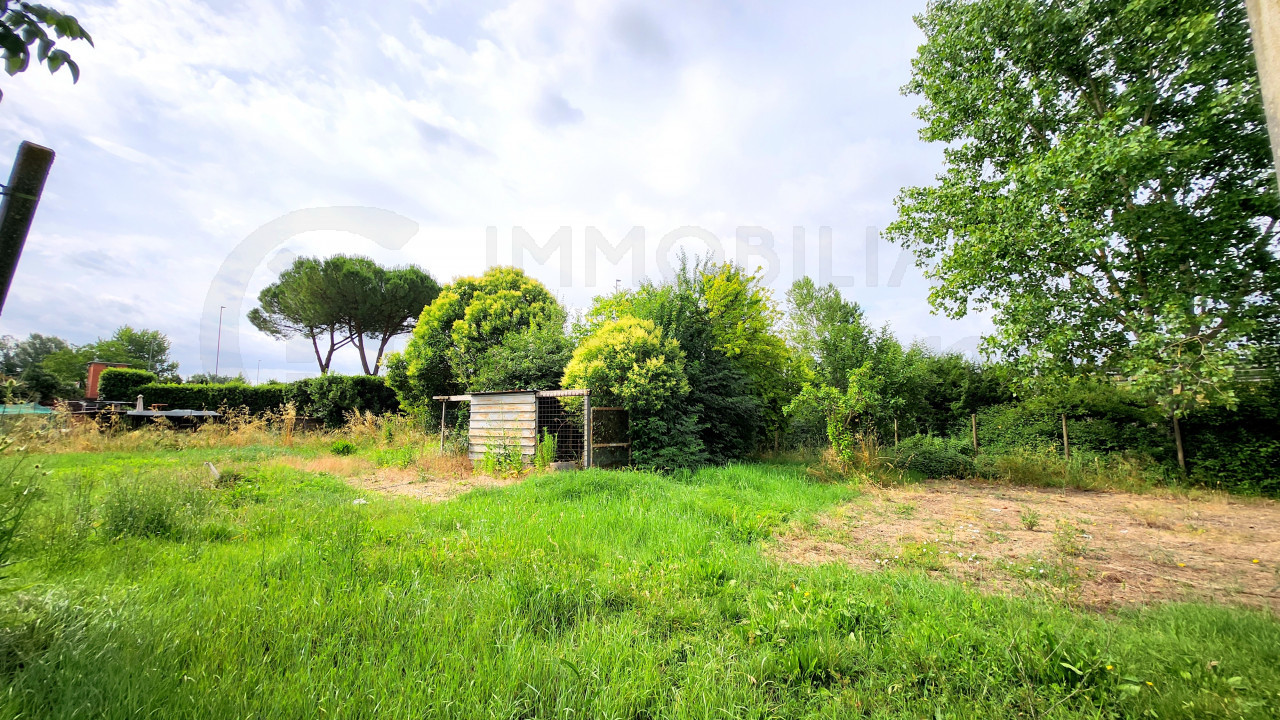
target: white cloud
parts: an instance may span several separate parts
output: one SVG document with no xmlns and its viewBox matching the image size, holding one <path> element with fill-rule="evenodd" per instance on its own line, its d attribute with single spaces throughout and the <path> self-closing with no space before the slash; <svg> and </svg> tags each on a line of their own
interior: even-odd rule
<svg viewBox="0 0 1280 720">
<path fill-rule="evenodd" d="M 986 327 L 982 321 L 950 322 L 928 315 L 925 284 L 913 270 L 901 288 L 865 287 L 864 227 L 892 221 L 892 198 L 903 184 L 929 182 L 940 152 L 915 140 L 914 101 L 897 96 L 919 35 L 909 19 L 924 3 L 827 2 L 792 6 L 581 0 L 515 0 L 498 6 L 450 0 L 391 0 L 370 7 L 326 1 L 207 3 L 194 0 L 116 0 L 70 7 L 95 36 L 96 48 L 70 46 L 84 73 L 79 84 L 35 70 L 8 82 L 0 109 L 0 154 L 31 138 L 59 152 L 0 332 L 52 332 L 82 343 L 127 322 L 169 332 L 186 372 L 202 371 L 200 327 L 216 272 L 233 248 L 262 225 L 297 209 L 342 205 L 383 207 L 422 224 L 418 236 L 396 252 L 344 233 L 311 233 L 286 242 L 283 249 L 295 253 L 363 252 L 386 262 L 419 262 L 442 279 L 484 270 L 486 227 L 501 228 L 500 260 L 508 262 L 511 227 L 523 226 L 540 239 L 567 225 L 575 241 L 573 283 L 561 288 L 558 257 L 530 270 L 570 303 L 581 306 L 616 277 L 631 281 L 631 265 L 599 262 L 598 289 L 585 285 L 585 227 L 598 227 L 614 242 L 636 225 L 648 228 L 650 275 L 658 238 L 677 227 L 696 224 L 716 233 L 732 256 L 736 227 L 755 224 L 773 231 L 782 268 L 779 291 L 790 281 L 793 225 L 808 229 L 808 271 L 818 272 L 817 233 L 821 225 L 835 228 L 835 250 L 826 271 L 858 278 L 849 293 L 905 337 L 939 336 L 944 347 Z M 234 321 L 248 371 L 306 372 L 307 361 L 291 364 L 282 345 Z M 266 264 L 280 250 L 267 248 L 251 276 L 245 307 L 273 274 Z M 882 248 L 880 276 L 887 279 L 897 252 Z"/>
</svg>

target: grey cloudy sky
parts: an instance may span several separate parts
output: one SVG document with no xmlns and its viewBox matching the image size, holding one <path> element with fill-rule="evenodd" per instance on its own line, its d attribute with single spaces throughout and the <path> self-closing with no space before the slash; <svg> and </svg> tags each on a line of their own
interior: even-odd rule
<svg viewBox="0 0 1280 720">
<path fill-rule="evenodd" d="M 941 150 L 916 139 L 915 99 L 899 95 L 921 36 L 910 18 L 925 5 L 920 1 L 682 2 L 391 0 L 370 4 L 316 0 L 116 0 L 54 3 L 78 16 L 97 46 L 70 46 L 83 71 L 79 85 L 39 69 L 0 81 L 0 156 L 10 158 L 23 138 L 51 147 L 59 153 L 0 325 L 0 334 L 53 333 L 82 344 L 125 324 L 160 329 L 171 337 L 184 374 L 213 369 L 218 308 L 226 305 L 221 370 L 285 379 L 315 372 L 309 351 L 264 337 L 243 319 L 259 289 L 297 254 L 364 253 L 384 263 L 419 263 L 443 281 L 517 259 L 572 307 L 585 308 L 593 295 L 661 273 L 663 237 L 694 253 L 722 247 L 727 258 L 766 267 L 779 296 L 798 274 L 838 280 L 875 323 L 889 323 L 901 339 L 924 338 L 936 346 L 970 348 L 987 325 L 980 317 L 954 321 L 929 314 L 926 284 L 914 268 L 892 284 L 900 253 L 881 241 L 876 264 L 868 266 L 867 227 L 882 228 L 894 218 L 892 200 L 903 185 L 929 183 L 940 167 Z M 642 227 L 645 251 L 614 262 L 589 247 L 589 229 L 615 244 Z M 561 247 L 544 262 L 512 246 L 526 237 Z M 751 243 L 773 243 L 773 252 L 740 253 L 738 234 Z M 830 254 L 822 252 L 821 227 L 830 227 Z M 359 363 L 349 354 L 337 364 L 351 372 Z M 380 212 L 308 209 L 370 207 Z"/>
</svg>

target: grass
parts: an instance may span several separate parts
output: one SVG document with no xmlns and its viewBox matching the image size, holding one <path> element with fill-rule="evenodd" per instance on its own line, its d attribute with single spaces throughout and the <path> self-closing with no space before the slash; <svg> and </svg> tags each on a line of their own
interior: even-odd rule
<svg viewBox="0 0 1280 720">
<path fill-rule="evenodd" d="M 0 603 L 0 706 L 9 717 L 453 717 L 548 718 L 815 717 L 948 718 L 1275 717 L 1280 710 L 1280 623 L 1265 613 L 1187 603 L 1099 615 L 1032 600 L 981 595 L 928 575 L 928 548 L 902 567 L 867 575 L 842 566 L 803 567 L 777 563 L 763 553 L 774 533 L 850 499 L 856 488 L 813 479 L 802 465 L 743 465 L 679 475 L 594 471 L 538 475 L 509 488 L 476 491 L 439 505 L 362 494 L 334 476 L 264 462 L 291 453 L 326 456 L 327 441 L 291 449 L 268 446 L 55 454 L 38 458 L 50 475 L 18 550 L 25 556 Z M 232 482 L 215 484 L 201 465 L 237 466 Z M 393 462 L 400 457 L 365 443 L 360 454 Z"/>
</svg>

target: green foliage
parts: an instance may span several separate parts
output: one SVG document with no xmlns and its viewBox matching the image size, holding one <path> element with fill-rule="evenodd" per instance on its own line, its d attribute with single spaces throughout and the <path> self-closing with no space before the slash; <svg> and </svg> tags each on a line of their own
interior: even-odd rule
<svg viewBox="0 0 1280 720">
<path fill-rule="evenodd" d="M 487 384 L 515 380 L 545 383 L 549 363 L 538 363 L 533 377 L 519 377 L 524 371 L 515 366 L 522 354 L 530 351 L 541 342 L 555 343 L 538 332 L 554 334 L 556 317 L 563 323 L 563 310 L 545 287 L 516 268 L 498 266 L 479 277 L 464 277 L 445 287 L 436 298 L 422 313 L 404 352 L 388 358 L 388 379 L 407 411 L 426 412 L 432 405 L 432 396 L 476 389 L 478 377 Z M 507 338 L 536 327 L 542 329 L 524 338 Z M 489 357 L 500 346 L 499 357 Z"/>
<path fill-rule="evenodd" d="M 367 257 L 336 255 L 325 259 L 301 257 L 274 282 L 259 293 L 259 306 L 249 312 L 248 319 L 258 330 L 280 339 L 303 337 L 311 342 L 321 373 L 327 375 L 335 352 L 348 344 L 357 348 L 365 374 L 376 375 L 380 372 L 386 347 L 392 338 L 410 332 L 418 315 L 439 295 L 440 288 L 431 276 L 417 267 L 383 268 Z M 375 350 L 372 363 L 369 357 L 370 349 Z M 376 344 L 367 349 L 366 339 Z"/>
<path fill-rule="evenodd" d="M 523 389 L 544 390 L 559 389 L 565 368 L 573 353 L 573 344 L 565 332 L 565 312 L 558 308 L 524 329 L 506 333 L 498 344 L 488 350 L 477 365 L 471 387 L 473 391 L 501 391 Z"/>
<path fill-rule="evenodd" d="M 337 427 L 343 424 L 352 412 L 372 413 L 377 416 L 399 412 L 399 403 L 395 393 L 382 378 L 365 375 L 338 375 L 330 374 L 298 381 L 287 386 L 286 401 L 291 401 L 300 411 L 309 416 L 318 418 L 330 427 Z"/>
<path fill-rule="evenodd" d="M 481 472 L 490 476 L 497 477 L 516 476 L 524 470 L 524 461 L 521 446 L 510 438 L 504 437 L 489 442 L 482 457 L 476 461 L 476 465 Z"/>
<path fill-rule="evenodd" d="M 997 451 L 1018 448 L 1062 448 L 1062 416 L 1066 414 L 1069 440 L 1073 449 L 1103 453 L 1124 451 L 1161 457 L 1168 457 L 1169 440 L 1160 413 L 1144 399 L 1111 382 L 1067 382 L 1028 397 L 1021 401 L 984 408 L 977 413 L 980 449 Z M 952 429 L 961 436 L 969 432 L 968 419 L 963 419 Z"/>
<path fill-rule="evenodd" d="M 696 428 L 685 407 L 690 391 L 690 383 L 685 371 L 685 356 L 678 342 L 669 338 L 651 321 L 626 316 L 602 325 L 579 345 L 565 371 L 563 382 L 564 387 L 590 389 L 594 405 L 624 407 L 630 415 L 633 460 L 637 465 L 663 468 L 690 467 L 705 461 L 706 455 Z"/>
<path fill-rule="evenodd" d="M 1026 0 L 938 0 L 917 21 L 927 37 L 919 51 L 907 92 L 924 96 L 922 138 L 946 144 L 947 168 L 936 187 L 907 188 L 898 199 L 901 218 L 888 233 L 913 252 L 935 283 L 930 302 L 954 318 L 974 308 L 991 311 L 997 330 L 986 348 L 1015 362 L 1027 376 L 1051 382 L 1062 375 L 1119 373 L 1156 398 L 1166 411 L 1181 415 L 1202 404 L 1233 404 L 1232 368 L 1245 363 L 1250 340 L 1261 340 L 1280 312 L 1280 261 L 1275 254 L 1280 206 L 1244 3 L 1221 0 L 1106 0 L 1081 4 Z"/>
<path fill-rule="evenodd" d="M 713 304 L 706 295 L 713 279 L 726 271 L 708 261 L 693 264 L 682 258 L 680 269 L 672 282 L 660 285 L 646 283 L 637 289 L 598 298 L 579 329 L 579 334 L 588 334 L 602 324 L 628 316 L 650 321 L 663 332 L 663 336 L 677 342 L 684 355 L 689 391 L 677 415 L 649 419 L 647 431 L 657 437 L 663 433 L 683 443 L 669 454 L 669 462 L 686 457 L 683 437 L 694 435 L 703 447 L 683 464 L 702 462 L 722 463 L 745 457 L 760 446 L 762 432 L 766 430 L 769 399 L 758 394 L 759 389 L 748 372 L 752 366 L 742 356 L 728 357 L 724 338 L 736 337 L 734 329 L 721 326 L 740 318 L 744 307 L 763 313 L 768 303 L 752 301 L 735 306 L 726 300 L 746 296 L 727 292 L 723 310 L 715 320 L 712 316 Z M 741 288 L 746 281 L 740 270 L 730 270 L 728 275 L 739 279 L 729 284 Z M 633 435 L 638 429 L 633 421 Z"/>
<path fill-rule="evenodd" d="M 788 414 L 816 413 L 824 417 L 828 441 L 842 464 L 848 466 L 858 465 L 857 456 L 861 440 L 869 433 L 874 435 L 875 429 L 870 417 L 873 409 L 882 401 L 881 389 L 882 380 L 872 374 L 870 361 L 850 372 L 845 383 L 846 388 L 843 392 L 826 385 L 806 385 L 785 409 Z"/>
<path fill-rule="evenodd" d="M 354 455 L 357 451 L 355 444 L 348 440 L 344 439 L 337 439 L 331 443 L 329 450 L 333 455 L 342 456 L 347 456 Z"/>
<path fill-rule="evenodd" d="M 557 438 L 544 428 L 542 436 L 539 440 L 535 449 L 534 462 L 534 466 L 540 470 L 546 470 L 555 462 L 557 453 Z"/>
<path fill-rule="evenodd" d="M 134 399 L 139 393 L 140 387 L 157 382 L 157 377 L 155 373 L 131 368 L 104 368 L 99 377 L 99 397 L 108 400 L 129 401 Z"/>
<path fill-rule="evenodd" d="M 46 64 L 51 73 L 55 73 L 66 65 L 74 82 L 79 82 L 79 68 L 66 50 L 56 47 L 58 39 L 82 40 L 93 46 L 92 38 L 79 23 L 75 17 L 46 6 L 22 1 L 6 0 L 0 4 L 0 40 L 6 72 L 12 76 L 28 69 L 34 44 L 37 62 Z"/>
<path fill-rule="evenodd" d="M 921 435 L 917 435 L 901 441 L 894 450 L 894 467 L 899 470 L 904 470 L 927 479 L 963 478 L 974 477 L 976 470 L 971 445 L 967 445 L 961 440 Z"/>
<path fill-rule="evenodd" d="M 1272 381 L 1243 385 L 1237 390 L 1238 406 L 1234 411 L 1223 408 L 1205 408 L 1192 412 L 1183 423 L 1184 440 L 1191 482 L 1230 491 L 1280 497 L 1280 382 Z"/>
<path fill-rule="evenodd" d="M 397 412 L 399 407 L 396 395 L 381 378 L 361 375 L 325 375 L 289 383 L 265 383 L 260 385 L 232 384 L 151 384 L 138 388 L 146 404 L 166 404 L 168 409 L 206 409 L 210 410 L 243 408 L 254 414 L 277 412 L 291 401 L 301 414 L 319 419 L 330 427 L 341 426 L 352 412 L 368 412 L 379 415 Z"/>
</svg>

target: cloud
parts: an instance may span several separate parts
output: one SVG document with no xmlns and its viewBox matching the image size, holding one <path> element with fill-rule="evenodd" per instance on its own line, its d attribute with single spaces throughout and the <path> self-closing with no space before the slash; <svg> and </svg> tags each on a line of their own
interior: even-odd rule
<svg viewBox="0 0 1280 720">
<path fill-rule="evenodd" d="M 585 116 L 582 110 L 570 104 L 562 95 L 548 90 L 543 93 L 538 102 L 535 111 L 535 115 L 540 123 L 549 127 L 554 127 L 569 124 L 577 124 L 582 122 Z"/>
<path fill-rule="evenodd" d="M 266 250 L 246 289 L 245 308 L 277 271 L 270 260 L 280 254 L 366 253 L 385 263 L 417 262 L 441 279 L 481 272 L 489 258 L 487 228 L 499 228 L 498 261 L 510 262 L 512 228 L 520 226 L 543 241 L 561 226 L 572 228 L 572 278 L 562 285 L 558 256 L 527 268 L 567 302 L 582 308 L 600 288 L 586 284 L 586 227 L 598 228 L 615 242 L 636 226 L 646 228 L 651 251 L 643 273 L 654 274 L 656 244 L 668 231 L 692 224 L 714 232 L 733 257 L 738 226 L 767 227 L 783 266 L 775 288 L 780 294 L 793 275 L 794 226 L 806 229 L 806 270 L 855 277 L 847 293 L 904 336 L 937 336 L 945 347 L 975 333 L 983 320 L 949 321 L 929 314 L 926 283 L 913 270 L 898 289 L 866 284 L 864 228 L 893 220 L 892 199 L 902 185 L 931 182 L 941 153 L 915 139 L 914 100 L 898 96 L 920 35 L 910 21 L 925 0 L 889 4 L 832 0 L 790 5 L 572 0 L 389 0 L 369 7 L 330 1 L 105 0 L 70 8 L 95 36 L 96 48 L 70 46 L 83 71 L 80 84 L 34 70 L 7 81 L 0 119 L 0 155 L 31 138 L 59 152 L 0 329 L 3 333 L 47 332 L 84 343 L 125 323 L 161 329 L 172 337 L 184 373 L 203 370 L 200 329 L 218 268 L 241 241 L 275 219 L 306 207 L 359 206 L 387 209 L 422 224 L 422 230 L 401 249 L 391 250 L 343 232 L 308 232 Z M 233 324 L 246 367 L 263 358 L 264 375 L 309 372 L 308 361 L 292 362 L 283 346 L 236 318 Z M 629 263 L 599 260 L 597 284 L 633 276 Z M 817 236 L 821 226 L 834 227 L 832 258 L 820 269 Z M 897 251 L 885 248 L 880 276 L 887 278 Z M 359 367 L 351 355 L 341 369 Z"/>
</svg>

